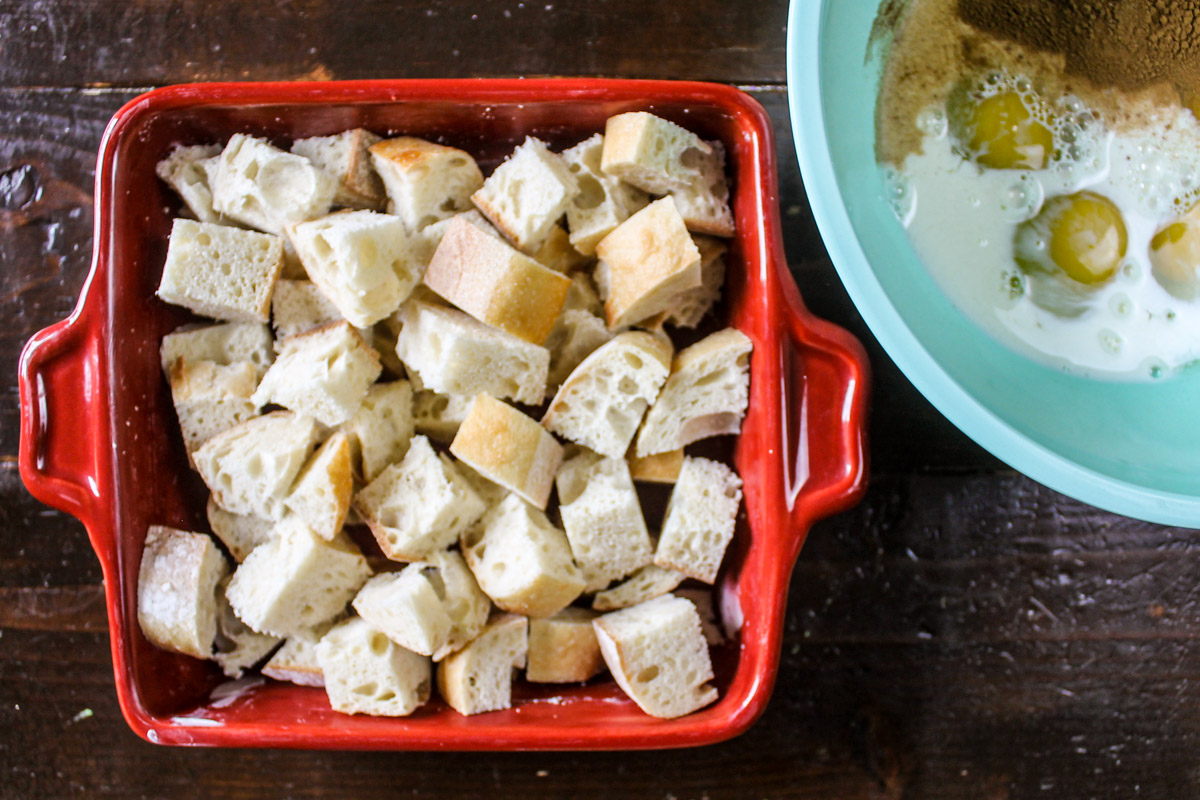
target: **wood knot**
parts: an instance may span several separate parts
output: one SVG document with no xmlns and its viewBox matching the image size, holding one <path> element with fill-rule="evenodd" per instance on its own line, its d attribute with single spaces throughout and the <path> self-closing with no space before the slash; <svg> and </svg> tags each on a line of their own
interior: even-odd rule
<svg viewBox="0 0 1200 800">
<path fill-rule="evenodd" d="M 26 163 L 9 168 L 0 174 L 0 207 L 3 211 L 12 212 L 20 210 L 40 198 L 42 189 L 39 179 L 39 173 L 33 165 Z"/>
</svg>

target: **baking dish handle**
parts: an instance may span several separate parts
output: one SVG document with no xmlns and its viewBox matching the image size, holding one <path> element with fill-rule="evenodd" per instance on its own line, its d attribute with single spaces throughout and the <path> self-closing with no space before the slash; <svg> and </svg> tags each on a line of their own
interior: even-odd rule
<svg viewBox="0 0 1200 800">
<path fill-rule="evenodd" d="M 849 331 L 812 315 L 804 306 L 795 283 L 783 280 L 786 301 L 781 328 L 787 334 L 781 343 L 783 406 L 780 410 L 784 445 L 782 454 L 785 502 L 795 534 L 788 563 L 795 561 L 811 526 L 818 520 L 850 508 L 861 500 L 867 488 L 868 464 L 867 419 L 870 378 L 869 363 L 863 346 Z"/>
<path fill-rule="evenodd" d="M 96 475 L 96 443 L 98 439 L 99 352 L 97 339 L 78 314 L 41 330 L 29 340 L 22 352 L 18 374 L 21 420 L 18 461 L 22 478 L 29 491 L 41 502 L 76 516 L 88 526 L 98 498 Z"/>
</svg>

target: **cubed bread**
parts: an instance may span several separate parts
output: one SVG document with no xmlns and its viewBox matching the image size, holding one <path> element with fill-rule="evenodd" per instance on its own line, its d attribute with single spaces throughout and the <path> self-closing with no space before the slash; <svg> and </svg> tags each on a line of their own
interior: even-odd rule
<svg viewBox="0 0 1200 800">
<path fill-rule="evenodd" d="M 685 457 L 679 478 L 671 494 L 654 558 L 654 563 L 710 584 L 714 582 L 727 546 L 733 535 L 742 495 L 740 477 L 725 464 L 699 457 Z"/>
<path fill-rule="evenodd" d="M 720 141 L 709 141 L 710 152 L 697 156 L 696 163 L 701 175 L 689 185 L 672 190 L 671 194 L 688 229 L 696 233 L 725 237 L 733 236 L 735 231 L 733 217 L 729 205 L 729 189 L 725 174 L 725 147 Z"/>
<path fill-rule="evenodd" d="M 577 180 L 560 156 L 549 151 L 545 143 L 534 137 L 527 137 L 470 198 L 493 224 L 520 249 L 526 252 L 534 252 L 549 234 L 551 228 L 564 214 L 579 190 Z"/>
<path fill-rule="evenodd" d="M 218 505 L 227 511 L 277 520 L 286 512 L 284 502 L 298 473 L 306 461 L 317 439 L 317 424 L 313 419 L 287 411 L 280 411 L 253 418 L 211 438 L 192 455 L 196 466 Z"/>
<path fill-rule="evenodd" d="M 338 321 L 282 340 L 277 345 L 280 353 L 261 381 L 252 399 L 261 405 L 274 403 L 317 420 L 328 426 L 336 426 L 352 417 L 359 409 L 370 388 L 382 370 L 377 354 L 346 321 Z"/>
<path fill-rule="evenodd" d="M 584 590 L 584 578 L 573 561 L 569 543 L 564 533 L 549 522 L 544 513 L 511 493 L 504 501 L 486 513 L 480 523 L 464 532 L 460 541 L 464 557 L 480 587 L 500 609 L 530 616 L 541 617 L 553 615 L 568 605 Z"/>
<path fill-rule="evenodd" d="M 635 606 L 600 616 L 593 623 L 606 664 L 620 687 L 644 712 L 659 718 L 676 718 L 708 705 L 718 697 L 717 689 L 708 683 L 714 678 L 707 644 L 703 636 L 697 610 L 690 601 L 668 594 Z"/>
<path fill-rule="evenodd" d="M 536 250 L 530 254 L 535 261 L 545 267 L 561 274 L 566 274 L 578 268 L 584 267 L 591 259 L 587 256 L 581 253 L 571 244 L 568 232 L 562 225 L 556 224 L 551 226 L 549 233 Z"/>
<path fill-rule="evenodd" d="M 384 206 L 385 196 L 383 184 L 371 165 L 369 147 L 380 141 L 380 137 L 362 128 L 356 128 L 333 135 L 310 137 L 294 141 L 290 151 L 305 157 L 333 178 L 336 188 L 333 200 L 334 205 L 355 208 L 375 209 Z"/>
<path fill-rule="evenodd" d="M 544 345 L 550 352 L 550 362 L 547 380 L 547 394 L 553 394 L 563 382 L 586 357 L 613 337 L 602 318 L 584 309 L 568 309 L 561 313 Z"/>
<path fill-rule="evenodd" d="M 459 459 L 487 478 L 517 494 L 540 509 L 545 509 L 555 474 L 562 459 L 562 449 L 556 440 L 533 420 L 518 410 L 486 394 L 478 394 L 450 447 L 450 451 Z"/>
<path fill-rule="evenodd" d="M 622 582 L 608 589 L 596 593 L 593 599 L 592 607 L 597 611 L 605 612 L 624 608 L 642 603 L 673 591 L 687 577 L 679 572 L 663 568 L 653 564 L 647 564 L 635 572 Z"/>
<path fill-rule="evenodd" d="M 258 413 L 258 406 L 251 400 L 258 378 L 254 365 L 248 362 L 220 365 L 211 361 L 193 362 L 181 357 L 173 366 L 170 375 L 172 398 L 186 449 L 190 454 L 213 436 L 250 419 Z"/>
<path fill-rule="evenodd" d="M 644 521 L 638 496 L 624 458 L 605 458 L 584 450 L 563 463 L 556 476 L 560 515 L 574 558 L 586 582 L 585 592 L 596 591 L 650 563 L 653 556 L 653 547 Z"/>
<path fill-rule="evenodd" d="M 660 312 L 669 310 L 675 297 L 681 293 L 701 286 L 700 255 L 672 199 L 665 197 L 650 204 L 628 218 L 596 245 L 600 261 L 594 274 L 605 304 L 606 319 L 611 329 L 633 325 Z"/>
<path fill-rule="evenodd" d="M 447 445 L 451 443 L 468 414 L 474 397 L 444 394 L 424 389 L 413 393 L 412 409 L 413 421 L 415 431 L 435 441 Z"/>
<path fill-rule="evenodd" d="M 302 519 L 321 539 L 330 540 L 342 529 L 350 504 L 353 491 L 353 475 L 351 465 L 351 450 L 348 434 L 337 430 L 316 450 L 301 470 L 285 503 L 287 508 Z"/>
<path fill-rule="evenodd" d="M 694 185 L 704 174 L 699 164 L 700 159 L 711 154 L 711 147 L 693 133 L 669 121 L 646 112 L 629 112 L 610 117 L 607 121 L 604 135 L 601 170 L 651 194 L 661 194 Z"/>
<path fill-rule="evenodd" d="M 309 277 L 334 304 L 345 319 L 358 328 L 367 328 L 394 312 L 409 295 L 422 278 L 424 263 L 399 217 L 363 210 L 338 213 L 296 225 L 291 230 L 293 242 Z"/>
<path fill-rule="evenodd" d="M 485 511 L 484 503 L 448 457 L 434 452 L 425 436 L 415 436 L 402 462 L 389 466 L 354 497 L 354 505 L 371 530 L 385 556 L 397 561 L 419 561 L 435 551 L 450 546 L 464 529 L 475 522 Z"/>
<path fill-rule="evenodd" d="M 492 508 L 500 504 L 509 494 L 509 490 L 497 483 L 485 477 L 464 462 L 458 461 L 456 465 L 462 474 L 472 486 L 483 501 L 488 509 Z"/>
<path fill-rule="evenodd" d="M 442 660 L 437 666 L 437 679 L 439 691 L 446 703 L 461 714 L 468 715 L 509 708 L 511 704 L 511 687 L 514 668 L 524 665 L 528 640 L 528 621 L 522 616 L 511 614 L 501 614 L 489 621 L 484 631 L 464 648 Z"/>
<path fill-rule="evenodd" d="M 529 619 L 527 662 L 525 676 L 530 683 L 562 683 L 583 682 L 603 671 L 605 667 L 592 622 L 596 614 L 585 609 L 568 607 L 551 617 Z"/>
<path fill-rule="evenodd" d="M 405 305 L 402 312 L 403 326 L 397 344 L 397 352 L 407 368 L 416 372 L 425 388 L 444 394 L 472 397 L 481 392 L 529 404 L 537 404 L 543 401 L 550 355 L 548 350 L 491 327 L 458 310 L 415 301 Z"/>
<path fill-rule="evenodd" d="M 428 700 L 431 690 L 431 663 L 428 657 L 419 655 L 397 645 L 362 618 L 353 617 L 334 626 L 321 640 L 317 648 L 318 662 L 323 674 L 325 689 L 333 709 L 342 713 L 392 717 L 409 715 Z"/>
<path fill-rule="evenodd" d="M 319 624 L 313 628 L 300 631 L 286 638 L 281 646 L 261 668 L 263 676 L 304 686 L 324 687 L 324 679 L 317 656 L 317 647 L 322 637 L 336 624 L 332 621 Z"/>
<path fill-rule="evenodd" d="M 753 344 L 747 336 L 734 328 L 726 328 L 679 352 L 673 361 L 671 372 L 657 399 L 647 413 L 637 440 L 636 455 L 643 456 L 674 450 L 706 437 L 739 432 L 748 403 L 749 361 Z"/>
<path fill-rule="evenodd" d="M 228 678 L 239 679 L 245 671 L 264 659 L 270 651 L 280 643 L 280 638 L 255 632 L 243 623 L 235 614 L 225 595 L 229 576 L 217 585 L 217 627 L 213 658 Z"/>
<path fill-rule="evenodd" d="M 224 222 L 224 218 L 214 210 L 208 176 L 200 162 L 218 155 L 222 149 L 220 145 L 198 145 L 192 146 L 176 145 L 166 158 L 156 164 L 156 174 L 178 194 L 196 219 L 201 222 L 220 224 Z"/>
<path fill-rule="evenodd" d="M 601 301 L 591 276 L 587 270 L 578 270 L 569 275 L 572 281 L 572 286 L 568 293 L 563 311 L 576 310 L 585 310 L 597 316 L 604 316 L 603 302 Z"/>
<path fill-rule="evenodd" d="M 282 339 L 343 319 L 342 315 L 335 304 L 324 294 L 316 284 L 308 280 L 290 280 L 281 278 L 277 283 L 272 298 L 272 322 L 276 335 Z"/>
<path fill-rule="evenodd" d="M 646 205 L 650 199 L 645 192 L 603 171 L 602 166 L 604 137 L 601 133 L 594 136 L 563 152 L 562 157 L 576 177 L 581 191 L 566 209 L 570 244 L 583 255 L 595 255 L 597 243 L 631 215 Z"/>
<path fill-rule="evenodd" d="M 568 278 L 543 266 L 480 227 L 461 217 L 456 217 L 451 222 L 430 262 L 423 281 L 441 296 L 479 320 L 536 345 L 542 344 L 549 334 L 562 307 L 571 283 Z"/>
<path fill-rule="evenodd" d="M 160 348 L 160 356 L 164 372 L 169 378 L 172 366 L 183 357 L 192 362 L 209 361 L 222 365 L 227 365 L 245 361 L 253 364 L 258 378 L 264 374 L 274 357 L 271 334 L 267 325 L 260 323 L 224 323 L 213 325 L 185 325 L 164 336 Z"/>
<path fill-rule="evenodd" d="M 632 479 L 637 482 L 674 484 L 677 480 L 683 463 L 684 453 L 682 448 L 661 453 L 640 457 L 636 456 L 634 452 L 635 448 L 631 448 L 626 457 Z"/>
<path fill-rule="evenodd" d="M 185 307 L 198 314 L 222 320 L 246 322 L 268 322 L 271 295 L 283 265 L 282 242 L 278 237 L 232 227 L 176 218 L 173 222 L 166 259 L 157 295 L 166 302 Z"/>
<path fill-rule="evenodd" d="M 280 150 L 264 140 L 238 133 L 232 136 L 221 153 L 211 183 L 214 209 L 241 223 L 268 233 L 281 234 L 287 224 L 317 218 L 328 214 L 336 189 L 335 180 L 305 157 Z"/>
<path fill-rule="evenodd" d="M 162 648 L 204 659 L 211 658 L 217 623 L 216 589 L 218 582 L 229 572 L 225 560 L 209 535 L 155 525 L 148 528 L 138 575 L 138 621 L 143 632 L 152 643 Z"/>
<path fill-rule="evenodd" d="M 712 646 L 723 644 L 726 640 L 721 621 L 718 618 L 715 607 L 712 587 L 693 587 L 674 590 L 673 594 L 677 596 L 688 600 L 694 604 L 697 610 L 700 620 L 702 632 L 707 643 Z"/>
<path fill-rule="evenodd" d="M 210 494 L 206 506 L 207 518 L 213 533 L 225 546 L 236 563 L 241 564 L 253 549 L 266 542 L 270 537 L 274 528 L 274 522 L 269 519 L 247 514 L 236 514 L 222 509 Z"/>
<path fill-rule="evenodd" d="M 694 236 L 693 239 L 701 256 L 701 285 L 682 292 L 675 296 L 666 313 L 664 321 L 680 328 L 695 328 L 705 316 L 720 297 L 725 278 L 726 264 L 725 260 L 726 246 L 721 240 L 708 236 Z"/>
<path fill-rule="evenodd" d="M 263 545 L 255 549 L 236 570 L 227 590 L 227 597 L 238 617 L 255 631 L 276 636 L 289 636 L 334 618 L 339 614 L 367 580 L 369 572 L 366 560 L 352 542 L 341 533 L 329 541 L 323 539 L 297 517 L 291 515 L 279 524 L 275 535 Z"/>
<path fill-rule="evenodd" d="M 399 462 L 407 452 L 414 433 L 413 394 L 409 381 L 400 380 L 387 383 L 375 384 L 370 388 L 359 409 L 345 424 L 344 429 L 351 435 L 351 444 L 362 481 L 371 482 L 389 465 Z"/>
<path fill-rule="evenodd" d="M 483 185 L 483 177 L 473 157 L 465 151 L 413 137 L 398 137 L 375 143 L 370 149 L 373 164 L 384 183 L 389 200 L 389 212 L 400 217 L 410 232 L 415 233 L 440 220 L 471 208 L 470 196 Z"/>
<path fill-rule="evenodd" d="M 588 355 L 562 384 L 541 421 L 547 429 L 603 455 L 615 458 L 623 457 L 633 438 L 644 413 L 657 396 L 668 374 L 671 361 L 671 350 L 669 345 L 647 333 L 634 331 L 620 334 Z"/>
</svg>

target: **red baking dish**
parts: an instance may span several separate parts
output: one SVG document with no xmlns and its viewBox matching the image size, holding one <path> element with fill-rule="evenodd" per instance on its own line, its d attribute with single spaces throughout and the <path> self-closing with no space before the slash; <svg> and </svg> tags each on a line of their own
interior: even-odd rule
<svg viewBox="0 0 1200 800">
<path fill-rule="evenodd" d="M 787 268 L 780 231 L 774 144 L 768 116 L 752 98 L 730 87 L 701 83 L 586 79 L 331 82 L 185 85 L 155 90 L 130 102 L 113 117 L 101 144 L 96 179 L 95 249 L 92 269 L 74 314 L 31 338 L 20 359 L 21 475 L 37 499 L 81 518 L 103 567 L 116 682 L 121 707 L 131 727 L 150 742 L 178 745 L 367 749 L 611 749 L 692 746 L 724 740 L 745 730 L 766 707 L 778 666 L 789 576 L 813 521 L 857 503 L 866 486 L 865 424 L 869 371 L 861 345 L 847 332 L 808 313 Z M 265 136 L 279 143 L 360 126 L 385 134 L 401 132 L 443 141 L 473 152 L 483 165 L 494 164 L 530 133 L 562 148 L 602 130 L 607 116 L 646 109 L 724 143 L 728 149 L 738 233 L 731 245 L 724 314 L 754 341 L 750 407 L 732 455 L 745 484 L 744 512 L 714 593 L 724 622 L 737 630 L 729 644 L 714 651 L 719 701 L 683 719 L 661 720 L 644 715 L 607 679 L 553 689 L 518 684 L 511 710 L 463 718 L 435 699 L 407 719 L 352 717 L 332 712 L 322 690 L 256 680 L 231 692 L 214 665 L 162 651 L 147 643 L 136 622 L 136 580 L 143 539 L 151 523 L 206 531 L 202 495 L 186 462 L 157 355 L 160 338 L 189 317 L 155 298 L 175 199 L 155 175 L 155 164 L 176 144 L 222 143 L 236 131 Z"/>
</svg>

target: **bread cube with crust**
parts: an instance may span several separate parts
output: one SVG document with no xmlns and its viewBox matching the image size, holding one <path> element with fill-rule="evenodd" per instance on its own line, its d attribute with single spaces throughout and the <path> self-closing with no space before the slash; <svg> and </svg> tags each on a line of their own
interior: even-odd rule
<svg viewBox="0 0 1200 800">
<path fill-rule="evenodd" d="M 725 174 L 725 147 L 720 141 L 707 142 L 711 152 L 699 155 L 696 160 L 700 175 L 692 184 L 672 190 L 671 194 L 688 229 L 696 233 L 730 238 L 735 232 L 733 216 L 729 206 L 729 189 Z"/>
<path fill-rule="evenodd" d="M 580 193 L 574 197 L 566 212 L 571 245 L 582 254 L 590 256 L 596 253 L 596 244 L 632 214 L 648 204 L 649 198 L 645 192 L 603 171 L 602 158 L 604 147 L 604 136 L 598 133 L 562 153 L 562 157 L 576 177 L 580 187 Z"/>
<path fill-rule="evenodd" d="M 222 509 L 210 494 L 206 506 L 207 518 L 213 533 L 225 546 L 236 563 L 242 563 L 253 549 L 266 542 L 271 536 L 274 526 L 273 520 L 247 514 L 236 514 Z"/>
<path fill-rule="evenodd" d="M 192 362 L 210 361 L 220 365 L 248 362 L 253 363 L 256 373 L 256 381 L 264 374 L 274 357 L 273 342 L 268 325 L 260 323 L 231 323 L 211 325 L 184 325 L 163 337 L 160 347 L 160 354 L 163 370 L 169 379 L 172 366 L 183 357 Z"/>
<path fill-rule="evenodd" d="M 410 232 L 416 233 L 440 220 L 471 208 L 470 196 L 483 185 L 483 177 L 473 157 L 465 151 L 414 137 L 403 136 L 385 140 L 371 146 L 370 151 L 373 164 L 384 183 L 389 200 L 389 212 L 400 217 Z"/>
<path fill-rule="evenodd" d="M 403 326 L 397 342 L 397 353 L 407 368 L 418 375 L 425 388 L 443 394 L 472 397 L 482 392 L 528 404 L 539 404 L 544 396 L 550 354 L 548 350 L 485 324 L 460 311 L 413 300 L 402 309 Z"/>
<path fill-rule="evenodd" d="M 708 236 L 699 235 L 693 237 L 701 258 L 701 285 L 681 292 L 674 298 L 664 319 L 665 322 L 681 328 L 694 328 L 700 323 L 720 297 L 725 278 L 726 266 L 726 245 L 719 239 Z"/>
<path fill-rule="evenodd" d="M 229 601 L 237 615 L 244 623 L 257 632 L 277 636 L 290 636 L 332 619 L 341 613 L 371 574 L 366 560 L 356 546 L 342 533 L 327 542 L 296 516 L 290 516 L 277 525 L 276 533 L 263 545 L 255 549 L 235 571 L 226 592 Z"/>
<path fill-rule="evenodd" d="M 309 137 L 294 142 L 290 151 L 307 158 L 334 179 L 336 188 L 333 203 L 343 207 L 374 209 L 382 207 L 385 200 L 383 184 L 371 165 L 369 147 L 380 141 L 380 137 L 362 128 L 356 128 L 332 135 Z"/>
<path fill-rule="evenodd" d="M 360 617 L 353 617 L 334 626 L 321 640 L 317 647 L 317 655 L 329 701 L 335 711 L 350 714 L 360 713 L 376 716 L 407 716 L 426 702 L 431 694 L 431 660 L 398 646 Z"/>
<path fill-rule="evenodd" d="M 692 185 L 703 176 L 700 159 L 711 154 L 711 148 L 695 134 L 669 121 L 646 112 L 628 112 L 611 117 L 606 121 L 601 166 L 603 171 L 651 194 L 663 194 Z"/>
<path fill-rule="evenodd" d="M 257 372 L 251 362 L 238 362 L 226 366 L 210 361 L 193 362 L 181 357 L 172 367 L 170 377 L 172 399 L 183 437 L 184 443 L 189 455 L 213 436 L 250 419 L 258 413 L 258 405 L 251 400 L 257 381 Z"/>
<path fill-rule="evenodd" d="M 697 457 L 685 457 L 682 469 L 669 501 L 654 558 L 655 564 L 710 584 L 714 582 L 726 549 L 733 536 L 742 495 L 740 477 L 723 463 Z"/>
<path fill-rule="evenodd" d="M 647 564 L 633 573 L 626 580 L 608 589 L 596 593 L 593 599 L 592 607 L 598 611 L 610 611 L 628 607 L 653 599 L 673 591 L 686 577 L 682 573 L 652 564 Z"/>
<path fill-rule="evenodd" d="M 593 624 L 605 662 L 619 686 L 646 713 L 659 718 L 676 718 L 712 703 L 717 697 L 717 689 L 709 684 L 714 677 L 707 643 L 704 638 L 697 609 L 687 600 L 668 594 L 634 606 L 600 616 Z"/>
<path fill-rule="evenodd" d="M 526 670 L 525 677 L 530 683 L 569 683 L 586 681 L 606 669 L 591 621 L 598 615 L 589 610 L 575 607 L 568 607 L 551 617 L 530 619 Z"/>
<path fill-rule="evenodd" d="M 138 575 L 138 621 L 143 632 L 151 642 L 162 648 L 204 659 L 210 659 L 217 626 L 216 584 L 229 572 L 225 560 L 209 535 L 155 525 L 148 528 Z"/>
<path fill-rule="evenodd" d="M 602 319 L 584 308 L 564 309 L 544 345 L 550 352 L 550 363 L 547 380 L 547 394 L 551 396 L 585 358 L 613 337 Z"/>
<path fill-rule="evenodd" d="M 350 504 L 353 491 L 353 479 L 349 438 L 343 431 L 335 431 L 314 453 L 301 470 L 285 503 L 289 510 L 300 517 L 312 530 L 325 540 L 331 540 L 342 529 Z"/>
<path fill-rule="evenodd" d="M 389 465 L 400 461 L 408 451 L 414 433 L 413 394 L 409 381 L 401 380 L 371 386 L 358 411 L 345 423 L 344 428 L 350 436 L 352 453 L 363 481 L 371 482 Z"/>
<path fill-rule="evenodd" d="M 528 639 L 528 622 L 524 617 L 513 614 L 501 614 L 490 620 L 482 633 L 463 649 L 445 658 L 438 664 L 437 677 L 439 690 L 444 700 L 460 714 L 468 715 L 509 708 L 511 704 L 511 686 L 514 667 L 524 666 Z"/>
<path fill-rule="evenodd" d="M 562 448 L 551 435 L 525 414 L 503 402 L 485 394 L 479 394 L 450 446 L 451 453 L 485 477 L 515 493 L 540 509 L 545 509 L 555 474 L 563 456 Z"/>
<path fill-rule="evenodd" d="M 554 224 L 540 246 L 529 254 L 536 262 L 549 269 L 562 274 L 567 274 L 572 271 L 586 266 L 591 259 L 586 255 L 581 253 L 571 244 L 568 232 L 561 224 Z"/>
<path fill-rule="evenodd" d="M 279 637 L 257 633 L 244 624 L 235 614 L 225 595 L 229 575 L 217 585 L 217 628 L 212 657 L 227 677 L 234 679 L 240 678 L 244 672 L 262 660 L 281 641 Z"/>
<path fill-rule="evenodd" d="M 507 611 L 537 617 L 553 615 L 568 605 L 583 591 L 585 582 L 572 557 L 569 543 L 564 533 L 549 522 L 544 513 L 511 493 L 504 501 L 486 513 L 480 523 L 464 532 L 460 540 L 464 557 L 480 587 L 498 607 Z"/>
<path fill-rule="evenodd" d="M 642 457 L 635 456 L 635 447 L 631 447 L 626 456 L 631 476 L 635 482 L 641 482 L 671 484 L 675 483 L 682 467 L 684 453 L 682 448 Z"/>
<path fill-rule="evenodd" d="M 337 426 L 356 413 L 382 369 L 377 354 L 346 321 L 338 321 L 278 342 L 279 354 L 261 381 L 252 398 L 261 405 L 275 403 L 291 410 L 310 416 L 328 426 Z"/>
<path fill-rule="evenodd" d="M 535 252 L 550 232 L 551 228 L 564 214 L 579 190 L 578 181 L 560 156 L 551 152 L 544 142 L 534 137 L 527 137 L 470 198 L 495 227 L 524 252 Z"/>
<path fill-rule="evenodd" d="M 214 500 L 222 509 L 237 514 L 246 514 L 274 520 L 281 519 L 285 512 L 285 501 L 297 476 L 317 440 L 317 423 L 312 419 L 286 410 L 253 418 L 211 438 L 193 454 L 193 459 Z"/>
<path fill-rule="evenodd" d="M 484 503 L 448 457 L 434 452 L 428 440 L 422 436 L 415 436 L 402 462 L 389 466 L 355 496 L 354 506 L 367 523 L 385 556 L 400 561 L 419 561 L 435 551 L 451 546 L 464 529 L 475 522 L 485 510 Z"/>
<path fill-rule="evenodd" d="M 425 389 L 414 391 L 412 405 L 414 430 L 434 441 L 447 445 L 452 442 L 462 422 L 467 417 L 474 397 L 444 394 Z"/>
<path fill-rule="evenodd" d="M 156 174 L 178 194 L 196 219 L 201 222 L 220 224 L 225 222 L 223 215 L 217 213 L 213 207 L 208 175 L 202 164 L 206 160 L 218 155 L 222 149 L 220 145 L 198 145 L 192 146 L 176 145 L 166 157 L 156 165 Z"/>
<path fill-rule="evenodd" d="M 271 295 L 283 265 L 282 242 L 278 237 L 232 227 L 176 218 L 173 222 L 168 244 L 168 251 L 157 294 L 164 301 L 187 308 L 200 315 L 234 322 L 268 322 Z"/>
<path fill-rule="evenodd" d="M 300 631 L 286 638 L 281 646 L 262 667 L 261 671 L 264 676 L 305 686 L 324 687 L 324 679 L 317 656 L 317 647 L 321 639 L 339 620 L 319 624 L 313 628 Z"/>
<path fill-rule="evenodd" d="M 232 136 L 220 154 L 211 182 L 214 210 L 243 224 L 273 234 L 281 234 L 287 224 L 318 218 L 328 214 L 336 191 L 335 179 L 304 157 L 278 149 L 265 140 L 238 133 Z"/>
<path fill-rule="evenodd" d="M 546 340 L 562 307 L 571 284 L 568 278 L 543 266 L 460 215 L 451 221 L 425 273 L 424 282 L 441 296 L 477 319 L 539 346 Z"/>
<path fill-rule="evenodd" d="M 606 321 L 612 329 L 636 324 L 660 312 L 669 311 L 675 297 L 681 293 L 701 286 L 700 255 L 672 199 L 665 197 L 650 204 L 630 217 L 597 244 L 598 263 L 595 277 L 605 304 Z"/>
<path fill-rule="evenodd" d="M 272 322 L 276 335 L 282 339 L 343 319 L 342 315 L 335 304 L 311 280 L 291 280 L 282 278 L 277 282 L 272 298 Z"/>
<path fill-rule="evenodd" d="M 364 210 L 337 213 L 296 225 L 291 229 L 292 239 L 307 274 L 345 319 L 357 328 L 367 328 L 391 314 L 401 305 L 421 279 L 424 268 L 421 254 L 398 217 Z"/>
</svg>

